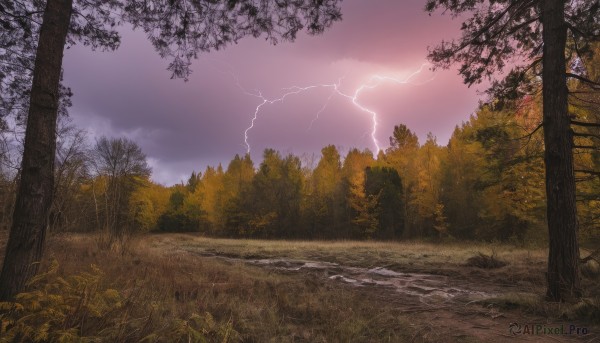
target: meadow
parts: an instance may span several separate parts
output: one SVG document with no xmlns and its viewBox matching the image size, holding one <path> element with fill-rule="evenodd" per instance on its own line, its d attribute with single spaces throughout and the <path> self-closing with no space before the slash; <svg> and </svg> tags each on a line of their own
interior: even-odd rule
<svg viewBox="0 0 600 343">
<path fill-rule="evenodd" d="M 2 318 L 5 328 L 12 324 L 14 336 L 0 337 L 2 342 L 37 336 L 55 341 L 186 342 L 411 342 L 550 341 L 578 341 L 593 342 L 599 339 L 598 278 L 597 266 L 587 267 L 584 281 L 587 292 L 583 300 L 575 304 L 554 304 L 543 302 L 546 251 L 503 244 L 351 241 L 306 241 L 215 239 L 192 234 L 158 234 L 136 236 L 108 250 L 103 246 L 99 235 L 65 234 L 52 236 L 49 240 L 42 274 L 33 281 L 28 292 L 17 301 L 24 307 L 13 317 Z M 586 329 L 587 335 L 511 335 L 509 325 L 514 322 L 574 326 Z M 507 263 L 502 267 L 491 265 L 490 261 Z"/>
</svg>

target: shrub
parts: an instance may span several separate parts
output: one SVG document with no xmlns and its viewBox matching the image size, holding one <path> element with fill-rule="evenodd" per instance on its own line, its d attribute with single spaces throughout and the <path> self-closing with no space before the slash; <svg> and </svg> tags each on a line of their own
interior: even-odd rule
<svg viewBox="0 0 600 343">
<path fill-rule="evenodd" d="M 28 284 L 30 290 L 17 295 L 14 302 L 0 302 L 0 343 L 17 342 L 184 342 L 203 342 L 215 340 L 226 342 L 237 336 L 230 323 L 223 324 L 217 323 L 209 313 L 202 314 L 193 313 L 186 319 L 175 318 L 162 324 L 153 314 L 157 311 L 158 304 L 149 304 L 138 299 L 139 292 L 132 291 L 130 296 L 124 297 L 118 290 L 101 287 L 103 272 L 93 264 L 90 271 L 62 278 L 58 272 L 58 263 L 55 259 L 51 264 L 49 270 L 34 277 Z M 145 316 L 133 316 L 132 313 L 145 313 Z"/>
<path fill-rule="evenodd" d="M 503 267 L 507 265 L 508 263 L 504 261 L 497 259 L 494 254 L 490 255 L 486 255 L 482 253 L 478 253 L 478 255 L 471 257 L 467 260 L 466 266 L 468 266 L 486 269 L 494 269 Z"/>
</svg>

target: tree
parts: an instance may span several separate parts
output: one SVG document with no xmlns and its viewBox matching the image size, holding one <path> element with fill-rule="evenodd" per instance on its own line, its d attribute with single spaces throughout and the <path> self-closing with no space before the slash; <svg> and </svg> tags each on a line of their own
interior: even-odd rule
<svg viewBox="0 0 600 343">
<path fill-rule="evenodd" d="M 239 235 L 248 222 L 249 215 L 247 211 L 243 206 L 242 201 L 242 197 L 246 194 L 251 186 L 255 171 L 254 165 L 248 153 L 242 158 L 237 154 L 229 164 L 223 179 L 224 185 L 222 219 L 226 235 Z"/>
<path fill-rule="evenodd" d="M 421 236 L 431 236 L 435 232 L 434 228 L 436 207 L 441 201 L 441 167 L 443 160 L 445 149 L 437 144 L 436 137 L 429 133 L 426 141 L 417 152 L 413 167 L 416 173 L 416 179 L 414 193 L 410 200 L 411 204 L 411 209 L 416 212 L 417 216 L 415 223 L 416 232 Z"/>
<path fill-rule="evenodd" d="M 371 196 L 377 199 L 376 208 L 376 212 L 378 215 L 378 222 L 379 226 L 377 234 L 378 238 L 401 238 L 404 229 L 403 210 L 403 206 L 402 202 L 403 196 L 402 181 L 396 170 L 392 168 L 375 166 L 376 167 L 367 167 L 365 171 L 365 192 L 367 196 Z"/>
<path fill-rule="evenodd" d="M 490 104 L 482 105 L 469 121 L 456 128 L 448 145 L 446 158 L 442 166 L 442 175 L 441 196 L 449 226 L 449 234 L 459 238 L 473 238 L 489 240 L 525 239 L 525 234 L 535 234 L 536 241 L 546 241 L 537 233 L 546 221 L 545 211 L 543 175 L 543 138 L 541 132 L 530 133 L 538 126 L 541 119 L 541 109 L 536 98 L 528 97 L 513 106 L 496 109 Z"/>
<path fill-rule="evenodd" d="M 253 216 L 249 224 L 255 235 L 266 237 L 291 237 L 297 234 L 300 215 L 300 209 L 303 185 L 304 181 L 299 158 L 290 154 L 283 159 L 278 152 L 271 149 L 266 149 L 263 156 L 263 161 L 253 179 L 249 195 L 246 201 L 247 206 L 252 209 Z"/>
<path fill-rule="evenodd" d="M 143 184 L 139 187 L 131 194 L 128 205 L 129 209 L 129 220 L 137 231 L 150 231 L 158 228 L 158 221 L 161 215 L 165 213 L 169 205 L 169 199 L 171 195 L 170 190 L 161 185 L 155 184 L 150 181 L 143 181 Z"/>
<path fill-rule="evenodd" d="M 102 177 L 106 179 L 106 188 L 104 192 L 104 216 L 103 227 L 109 235 L 109 243 L 124 237 L 130 223 L 127 222 L 131 194 L 139 187 L 145 184 L 150 175 L 151 170 L 146 161 L 146 156 L 135 142 L 124 138 L 116 139 L 109 139 L 105 137 L 101 137 L 94 148 L 92 154 L 96 177 Z"/>
<path fill-rule="evenodd" d="M 446 42 L 431 50 L 429 56 L 436 66 L 448 68 L 454 62 L 461 63 L 460 71 L 466 83 L 471 85 L 485 78 L 492 78 L 496 72 L 501 71 L 515 55 L 523 57 L 524 63 L 513 68 L 504 81 L 494 83 L 490 91 L 502 99 L 514 99 L 531 89 L 532 74 L 538 75 L 541 67 L 543 102 L 543 119 L 549 247 L 547 282 L 547 299 L 554 301 L 563 301 L 580 297 L 581 292 L 575 181 L 573 165 L 573 141 L 568 110 L 567 76 L 594 83 L 583 76 L 567 72 L 567 61 L 565 56 L 573 56 L 571 62 L 591 53 L 589 43 L 600 39 L 598 32 L 600 26 L 599 1 L 531 0 L 427 0 L 426 10 L 430 12 L 440 8 L 456 14 L 471 13 L 462 26 L 463 35 L 458 41 Z"/>
<path fill-rule="evenodd" d="M 54 194 L 50 213 L 50 228 L 54 230 L 60 228 L 64 230 L 72 229 L 81 224 L 81 215 L 77 215 L 77 211 L 74 207 L 78 205 L 76 199 L 80 193 L 80 188 L 83 183 L 89 179 L 89 164 L 90 160 L 88 156 L 89 149 L 85 142 L 85 132 L 77 129 L 73 126 L 66 123 L 61 123 L 58 132 L 59 137 L 55 163 L 55 185 L 53 193 Z"/>
<path fill-rule="evenodd" d="M 365 190 L 365 186 L 366 172 L 361 173 L 354 173 L 348 180 L 348 191 L 347 195 L 348 199 L 348 203 L 354 212 L 351 221 L 355 228 L 355 234 L 360 238 L 365 238 L 369 239 L 373 238 L 379 229 L 379 211 L 378 204 L 381 191 L 375 194 L 368 194 Z"/>
<path fill-rule="evenodd" d="M 448 232 L 451 236 L 459 238 L 473 238 L 478 227 L 482 226 L 480 215 L 482 209 L 481 198 L 481 178 L 483 174 L 485 151 L 480 143 L 473 138 L 473 123 L 476 118 L 472 116 L 470 122 L 464 123 L 460 128 L 456 127 L 449 141 L 447 148 L 447 157 L 442 167 L 442 187 L 443 191 L 441 195 L 444 208 L 450 226 Z"/>
<path fill-rule="evenodd" d="M 20 180 L 10 234 L 0 280 L 0 300 L 7 300 L 23 289 L 26 283 L 37 271 L 42 256 L 49 210 L 52 198 L 54 159 L 56 144 L 56 123 L 61 96 L 60 85 L 63 51 L 66 43 L 71 44 L 78 42 L 97 48 L 115 49 L 120 41 L 115 25 L 123 20 L 143 29 L 161 56 L 172 58 L 169 68 L 175 78 L 189 75 L 191 59 L 196 57 L 198 52 L 221 48 L 248 35 L 256 37 L 264 35 L 274 43 L 279 39 L 293 40 L 298 32 L 304 28 L 311 34 L 317 34 L 341 18 L 338 0 L 294 0 L 270 1 L 238 0 L 229 1 L 173 0 L 75 0 L 19 1 L 7 0 L 0 7 L 0 23 L 4 28 L 0 33 L 0 43 L 3 50 L 0 58 L 22 69 L 31 69 L 29 101 L 21 101 L 28 113 Z M 20 73 L 13 70 L 8 79 L 2 74 L 2 82 L 8 81 L 24 89 L 29 89 L 28 78 L 12 82 Z M 5 52 L 10 49 L 18 52 Z"/>
<path fill-rule="evenodd" d="M 220 164 L 216 169 L 212 167 L 208 166 L 203 175 L 199 189 L 195 193 L 194 195 L 199 197 L 201 210 L 207 214 L 205 215 L 211 230 L 214 231 L 222 226 L 221 220 L 221 216 L 223 205 L 224 183 L 224 173 Z"/>
<path fill-rule="evenodd" d="M 415 168 L 414 162 L 417 158 L 419 147 L 418 137 L 409 129 L 403 123 L 394 127 L 393 134 L 390 138 L 390 147 L 386 150 L 385 159 L 386 164 L 395 169 L 398 173 L 402 181 L 403 191 L 404 198 L 402 202 L 403 206 L 404 236 L 411 237 L 416 235 L 416 225 L 418 221 L 417 210 L 413 206 L 414 202 L 414 198 L 417 194 L 417 168 Z"/>
<path fill-rule="evenodd" d="M 347 206 L 346 215 L 347 225 L 351 230 L 348 232 L 344 232 L 345 237 L 356 236 L 361 238 L 366 237 L 372 237 L 376 232 L 379 226 L 377 208 L 378 194 L 367 194 L 365 191 L 365 175 L 367 167 L 372 167 L 375 163 L 372 152 L 367 149 L 360 151 L 357 149 L 351 149 L 347 154 L 344 160 L 342 168 L 343 183 Z"/>
<path fill-rule="evenodd" d="M 197 232 L 204 228 L 204 224 L 206 223 L 205 214 L 202 210 L 200 204 L 200 199 L 191 195 L 189 191 L 189 184 L 185 187 L 181 185 L 176 185 L 171 188 L 171 192 L 168 203 L 165 210 L 158 218 L 157 225 L 159 230 L 166 232 Z"/>
<path fill-rule="evenodd" d="M 338 234 L 339 228 L 343 223 L 344 196 L 342 186 L 341 166 L 340 155 L 336 147 L 332 145 L 328 145 L 321 150 L 321 158 L 313 172 L 308 183 L 308 189 L 305 196 L 306 202 L 306 212 L 304 217 L 307 219 L 307 227 L 310 231 L 309 236 L 322 238 L 327 237 L 331 238 Z"/>
</svg>

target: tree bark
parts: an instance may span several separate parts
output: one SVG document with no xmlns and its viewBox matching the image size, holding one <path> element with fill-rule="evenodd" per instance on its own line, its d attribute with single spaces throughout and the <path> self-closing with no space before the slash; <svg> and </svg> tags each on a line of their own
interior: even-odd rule
<svg viewBox="0 0 600 343">
<path fill-rule="evenodd" d="M 56 145 L 56 128 L 59 98 L 59 86 L 64 48 L 72 11 L 72 0 L 48 0 L 46 6 L 40 31 L 34 69 L 20 179 L 13 216 L 13 220 L 0 279 L 0 301 L 10 300 L 18 293 L 24 290 L 28 280 L 37 273 L 43 252 L 54 181 L 54 165 Z"/>
<path fill-rule="evenodd" d="M 569 301 L 581 297 L 579 266 L 578 226 L 576 207 L 576 195 L 572 148 L 573 140 L 568 113 L 568 91 L 566 83 L 566 70 L 565 47 L 567 35 L 567 28 L 564 16 L 565 0 L 544 0 L 542 6 L 543 42 L 543 120 L 544 134 L 547 202 L 547 212 L 549 235 L 549 250 L 547 280 L 547 299 L 553 301 Z"/>
</svg>

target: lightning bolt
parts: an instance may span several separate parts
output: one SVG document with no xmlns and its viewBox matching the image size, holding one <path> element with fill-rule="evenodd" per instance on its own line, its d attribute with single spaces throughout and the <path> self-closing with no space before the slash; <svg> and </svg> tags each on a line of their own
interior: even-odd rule
<svg viewBox="0 0 600 343">
<path fill-rule="evenodd" d="M 259 89 L 253 92 L 249 91 L 243 87 L 239 79 L 235 74 L 232 67 L 228 66 L 228 71 L 219 71 L 229 75 L 234 79 L 236 86 L 245 94 L 257 98 L 260 102 L 256 107 L 249 125 L 244 131 L 244 142 L 248 154 L 252 150 L 249 141 L 249 132 L 253 129 L 258 118 L 261 110 L 265 105 L 271 105 L 277 103 L 283 103 L 286 98 L 312 90 L 322 88 L 331 88 L 332 92 L 311 122 L 307 130 L 308 132 L 318 119 L 320 114 L 324 112 L 334 95 L 338 95 L 349 100 L 359 111 L 367 113 L 371 117 L 372 125 L 370 136 L 375 148 L 376 155 L 382 150 L 377 139 L 378 117 L 378 113 L 366 107 L 359 102 L 360 95 L 366 91 L 373 90 L 385 83 L 400 84 L 415 84 L 411 82 L 416 76 L 422 73 L 425 68 L 431 64 L 424 63 L 416 70 L 403 79 L 396 78 L 391 76 L 374 74 L 370 76 L 366 81 L 361 84 L 352 93 L 346 93 L 341 90 L 341 83 L 343 78 L 340 78 L 337 83 L 325 84 L 316 84 L 302 87 L 298 86 L 294 86 L 281 89 L 284 93 L 276 98 L 267 98 Z M 422 85 L 430 82 L 434 80 L 435 76 L 421 83 L 414 85 Z"/>
<path fill-rule="evenodd" d="M 371 116 L 372 122 L 371 139 L 376 149 L 375 155 L 379 154 L 381 149 L 376 137 L 378 122 L 377 118 L 378 114 L 374 111 L 360 104 L 358 99 L 363 91 L 375 89 L 383 83 L 390 82 L 397 84 L 409 84 L 413 78 L 421 73 L 425 67 L 429 65 L 429 63 L 423 63 L 418 70 L 417 70 L 404 79 L 399 79 L 389 76 L 373 75 L 364 83 L 357 88 L 352 95 L 346 94 L 342 92 L 336 86 L 336 90 L 339 95 L 351 100 L 352 104 L 360 110 L 367 113 Z M 435 78 L 433 76 L 431 79 L 425 82 L 426 83 L 431 81 Z"/>
<path fill-rule="evenodd" d="M 344 78 L 340 78 L 340 79 L 327 99 L 325 103 L 322 107 L 316 114 L 315 116 L 310 123 L 308 129 L 307 127 L 307 132 L 310 131 L 315 121 L 316 122 L 319 118 L 320 114 L 326 109 L 333 96 L 338 93 L 338 89 L 341 84 L 341 80 Z"/>
<path fill-rule="evenodd" d="M 268 104 L 271 105 L 279 102 L 283 102 L 287 97 L 305 92 L 313 89 L 322 88 L 333 88 L 337 93 L 338 85 L 336 84 L 319 84 L 303 87 L 295 86 L 282 89 L 287 92 L 285 93 L 278 98 L 271 99 L 264 97 L 260 91 L 256 93 L 251 93 L 244 90 L 244 92 L 248 95 L 254 96 L 260 99 L 261 103 L 256 106 L 250 125 L 250 126 L 245 129 L 244 134 L 244 141 L 247 148 L 247 153 L 250 153 L 251 147 L 248 141 L 248 133 L 253 129 L 261 109 L 263 106 Z M 317 114 L 317 118 L 313 120 L 313 122 L 317 119 L 319 114 L 324 111 L 327 105 L 333 94 L 332 93 L 325 105 L 321 109 Z"/>
</svg>

